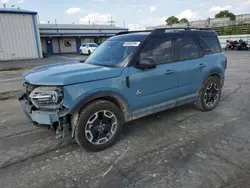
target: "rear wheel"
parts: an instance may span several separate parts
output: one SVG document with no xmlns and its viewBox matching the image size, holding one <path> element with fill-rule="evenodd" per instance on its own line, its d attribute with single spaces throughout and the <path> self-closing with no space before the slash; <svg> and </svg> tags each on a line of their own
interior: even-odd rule
<svg viewBox="0 0 250 188">
<path fill-rule="evenodd" d="M 119 136 L 121 132 L 123 125 L 123 117 L 121 112 L 119 108 L 114 104 L 108 101 L 103 100 L 99 100 L 91 103 L 81 110 L 81 114 L 75 128 L 75 139 L 78 144 L 82 147 L 88 150 L 93 152 L 103 150 L 111 146 L 116 140 Z"/>
<path fill-rule="evenodd" d="M 205 111 L 209 111 L 214 109 L 218 104 L 220 100 L 221 94 L 221 83 L 219 78 L 217 77 L 211 77 L 209 78 L 208 78 L 200 92 L 200 95 L 198 99 L 195 104 L 196 107 L 200 110 Z"/>
</svg>

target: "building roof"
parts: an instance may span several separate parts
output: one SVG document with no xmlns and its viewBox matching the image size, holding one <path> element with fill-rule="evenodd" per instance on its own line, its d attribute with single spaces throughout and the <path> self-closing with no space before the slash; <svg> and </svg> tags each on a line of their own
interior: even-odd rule
<svg viewBox="0 0 250 188">
<path fill-rule="evenodd" d="M 39 30 L 128 30 L 127 28 L 123 28 L 114 26 L 106 25 L 92 25 L 74 24 L 39 24 Z"/>
<path fill-rule="evenodd" d="M 38 13 L 34 11 L 30 11 L 21 9 L 7 8 L 0 8 L 0 13 L 4 13 L 19 14 L 36 14 Z"/>
</svg>

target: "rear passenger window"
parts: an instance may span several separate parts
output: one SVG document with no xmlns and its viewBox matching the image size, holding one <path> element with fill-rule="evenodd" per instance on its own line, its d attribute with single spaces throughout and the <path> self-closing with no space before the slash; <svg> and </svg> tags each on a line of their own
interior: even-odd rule
<svg viewBox="0 0 250 188">
<path fill-rule="evenodd" d="M 200 47 L 199 47 L 194 39 L 195 38 L 189 37 L 178 37 L 177 41 L 178 49 L 178 56 L 177 60 L 181 61 L 186 60 L 199 58 L 200 57 L 202 52 L 201 51 Z"/>
<path fill-rule="evenodd" d="M 221 47 L 219 42 L 216 36 L 201 36 L 200 42 L 201 46 L 205 53 L 220 53 L 221 51 Z"/>
<path fill-rule="evenodd" d="M 162 38 L 156 38 L 151 40 L 147 43 L 143 49 L 140 54 L 140 58 L 141 60 L 144 58 L 151 58 L 155 60 L 156 64 L 161 64 L 171 62 L 173 61 L 173 50 L 172 39 L 170 38 L 160 37 Z"/>
</svg>

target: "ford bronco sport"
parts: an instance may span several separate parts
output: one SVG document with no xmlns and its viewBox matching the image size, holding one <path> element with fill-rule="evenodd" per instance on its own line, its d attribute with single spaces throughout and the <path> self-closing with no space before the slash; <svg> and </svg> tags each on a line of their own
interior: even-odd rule
<svg viewBox="0 0 250 188">
<path fill-rule="evenodd" d="M 124 123 L 151 114 L 188 103 L 194 103 L 197 108 L 203 111 L 213 110 L 219 102 L 224 81 L 224 75 L 227 64 L 227 60 L 222 51 L 216 32 L 211 30 L 196 28 L 184 28 L 164 29 L 160 28 L 150 31 L 121 32 L 109 39 L 97 48 L 95 52 L 83 62 L 70 62 L 50 65 L 36 68 L 24 74 L 24 86 L 27 92 L 19 99 L 27 115 L 35 125 L 46 126 L 54 129 L 58 138 L 63 137 L 69 132 L 79 145 L 87 150 L 94 151 L 105 149 L 113 144 L 121 132 Z"/>
</svg>

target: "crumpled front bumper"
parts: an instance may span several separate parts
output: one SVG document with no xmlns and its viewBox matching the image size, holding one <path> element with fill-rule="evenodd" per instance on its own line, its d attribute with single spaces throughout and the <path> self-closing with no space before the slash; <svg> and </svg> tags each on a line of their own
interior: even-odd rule
<svg viewBox="0 0 250 188">
<path fill-rule="evenodd" d="M 39 125 L 45 125 L 50 126 L 54 125 L 54 124 L 59 122 L 59 113 L 56 111 L 52 111 L 36 110 L 32 110 L 32 106 L 29 103 L 27 99 L 25 94 L 19 98 L 19 100 L 23 108 L 25 113 L 28 118 L 33 124 L 38 126 Z"/>
</svg>

